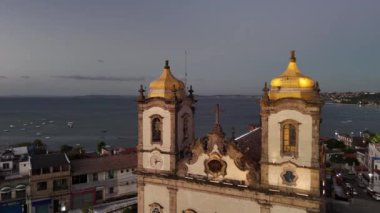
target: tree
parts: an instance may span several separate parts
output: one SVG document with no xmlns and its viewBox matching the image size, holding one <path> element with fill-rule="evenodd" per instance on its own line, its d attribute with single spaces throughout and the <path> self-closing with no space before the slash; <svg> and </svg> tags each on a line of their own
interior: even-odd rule
<svg viewBox="0 0 380 213">
<path fill-rule="evenodd" d="M 67 144 L 63 145 L 62 145 L 60 149 L 60 152 L 68 154 L 66 153 L 68 153 L 72 151 L 73 149 L 73 147 L 69 145 L 65 145 Z"/>
<path fill-rule="evenodd" d="M 98 143 L 97 146 L 97 151 L 100 155 L 102 148 L 104 148 L 106 145 L 107 144 L 103 141 L 102 141 Z"/>
<path fill-rule="evenodd" d="M 341 149 L 345 148 L 345 147 L 344 143 L 335 139 L 330 139 L 325 142 L 328 149 Z"/>
<path fill-rule="evenodd" d="M 37 147 L 42 147 L 46 145 L 42 142 L 43 141 L 39 139 L 35 139 L 33 142 L 33 146 L 34 145 Z"/>
</svg>

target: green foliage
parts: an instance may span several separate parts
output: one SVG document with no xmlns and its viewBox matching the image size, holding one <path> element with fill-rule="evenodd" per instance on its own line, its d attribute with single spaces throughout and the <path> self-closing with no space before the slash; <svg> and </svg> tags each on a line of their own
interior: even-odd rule
<svg viewBox="0 0 380 213">
<path fill-rule="evenodd" d="M 43 141 L 39 139 L 35 139 L 33 142 L 33 146 L 34 145 L 37 147 L 42 147 L 46 145 L 42 142 Z"/>
<path fill-rule="evenodd" d="M 80 146 L 75 146 L 77 147 L 73 147 L 69 152 L 65 152 L 69 158 L 71 160 L 75 159 L 79 159 L 83 157 L 85 153 L 85 150 Z"/>
<path fill-rule="evenodd" d="M 102 147 L 103 149 L 106 145 L 107 144 L 103 141 L 102 141 L 98 143 L 97 146 L 97 152 L 100 153 L 101 153 Z"/>
<path fill-rule="evenodd" d="M 346 158 L 345 161 L 347 163 L 351 166 L 355 164 L 355 165 L 359 165 L 359 161 L 355 158 Z"/>
<path fill-rule="evenodd" d="M 65 145 L 67 144 L 63 145 L 62 145 L 60 149 L 60 152 L 65 153 L 66 153 L 66 154 L 71 152 L 73 149 L 73 147 L 69 145 Z"/>
<path fill-rule="evenodd" d="M 347 154 L 352 153 L 356 153 L 356 152 L 353 148 L 349 147 L 345 150 L 345 153 L 349 153 Z"/>
<path fill-rule="evenodd" d="M 328 149 L 344 149 L 345 147 L 344 143 L 336 140 L 337 139 L 330 139 L 325 142 L 325 143 Z"/>
<path fill-rule="evenodd" d="M 339 154 L 334 154 L 336 155 L 332 155 L 330 159 L 331 162 L 336 163 L 345 163 L 345 158 L 344 160 L 343 155 Z"/>
<path fill-rule="evenodd" d="M 15 147 L 19 147 L 28 146 L 34 144 L 31 142 L 20 142 L 22 143 L 18 143 L 13 146 Z"/>
<path fill-rule="evenodd" d="M 375 134 L 370 134 L 369 139 L 370 142 L 373 143 L 379 143 L 380 141 L 380 133 L 373 133 Z"/>
</svg>

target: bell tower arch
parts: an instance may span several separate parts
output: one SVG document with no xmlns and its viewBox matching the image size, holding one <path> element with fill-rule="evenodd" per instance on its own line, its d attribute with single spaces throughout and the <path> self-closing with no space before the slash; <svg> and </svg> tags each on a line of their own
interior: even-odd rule
<svg viewBox="0 0 380 213">
<path fill-rule="evenodd" d="M 194 139 L 194 106 L 195 102 L 192 88 L 186 93 L 184 83 L 173 76 L 170 69 L 169 62 L 166 61 L 161 75 L 158 79 L 151 82 L 147 96 L 145 95 L 145 91 L 141 85 L 139 92 L 140 94 L 137 100 L 138 106 L 138 170 L 158 173 L 161 172 L 175 172 L 176 158 L 179 150 Z"/>
<path fill-rule="evenodd" d="M 319 150 L 320 118 L 322 103 L 319 94 L 319 87 L 318 82 L 303 74 L 298 68 L 296 61 L 295 52 L 291 50 L 291 55 L 287 69 L 279 76 L 271 80 L 270 89 L 265 82 L 263 94 L 260 104 L 261 109 L 262 135 L 261 178 L 261 183 L 267 187 L 319 196 L 319 190 L 320 182 L 319 173 L 320 163 Z"/>
</svg>

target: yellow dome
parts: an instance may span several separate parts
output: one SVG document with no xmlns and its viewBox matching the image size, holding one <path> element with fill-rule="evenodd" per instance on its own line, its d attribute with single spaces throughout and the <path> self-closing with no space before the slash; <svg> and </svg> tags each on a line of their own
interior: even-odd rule
<svg viewBox="0 0 380 213">
<path fill-rule="evenodd" d="M 311 99 L 315 98 L 317 94 L 315 90 L 315 84 L 314 80 L 307 76 L 303 75 L 297 66 L 296 61 L 295 55 L 295 51 L 293 49 L 291 52 L 291 57 L 287 69 L 279 76 L 271 80 L 269 95 L 269 98 L 272 100 L 283 98 L 294 98 Z"/>
<path fill-rule="evenodd" d="M 183 82 L 175 78 L 172 74 L 170 70 L 170 68 L 168 60 L 165 61 L 165 66 L 161 75 L 158 79 L 151 82 L 149 88 L 150 88 L 149 93 L 149 97 L 161 97 L 169 99 L 173 98 L 173 90 L 174 88 L 178 91 L 176 93 L 178 98 L 182 98 L 185 94 L 185 89 L 184 91 L 185 86 Z"/>
</svg>

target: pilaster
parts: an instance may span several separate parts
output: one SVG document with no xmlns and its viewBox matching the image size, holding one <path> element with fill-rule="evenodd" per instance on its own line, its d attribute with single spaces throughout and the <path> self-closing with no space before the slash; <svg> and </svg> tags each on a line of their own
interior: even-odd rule
<svg viewBox="0 0 380 213">
<path fill-rule="evenodd" d="M 175 187 L 167 187 L 169 192 L 169 213 L 177 213 L 177 193 L 178 189 Z"/>
<path fill-rule="evenodd" d="M 137 204 L 138 208 L 138 212 L 144 213 L 144 189 L 145 185 L 144 181 L 144 177 L 140 177 L 142 176 L 138 177 L 137 182 L 137 189 L 138 199 Z"/>
</svg>

